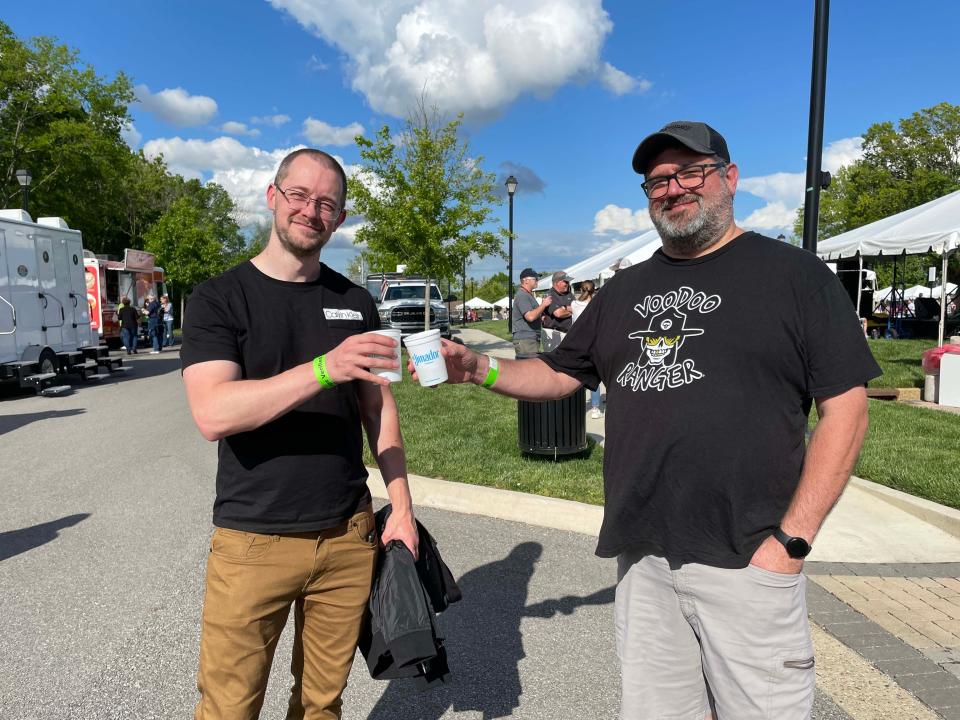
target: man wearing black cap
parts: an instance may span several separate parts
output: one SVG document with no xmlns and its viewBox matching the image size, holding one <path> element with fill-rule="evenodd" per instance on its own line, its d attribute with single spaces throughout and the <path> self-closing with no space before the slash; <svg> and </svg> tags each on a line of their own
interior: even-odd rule
<svg viewBox="0 0 960 720">
<path fill-rule="evenodd" d="M 574 299 L 570 284 L 570 277 L 563 271 L 555 271 L 552 276 L 552 286 L 546 295 L 552 300 L 542 319 L 544 331 L 544 351 L 551 351 L 561 342 L 572 323 L 572 303 Z"/>
<path fill-rule="evenodd" d="M 737 227 L 732 210 L 739 172 L 720 133 L 700 122 L 671 123 L 642 141 L 632 158 L 663 246 L 650 259 L 616 274 L 589 305 L 556 350 L 533 360 L 496 362 L 456 345 L 444 344 L 450 382 L 473 382 L 510 396 L 530 400 L 558 398 L 603 381 L 608 395 L 604 468 L 605 513 L 596 553 L 617 558 L 616 631 L 622 678 L 622 719 L 671 717 L 800 720 L 810 717 L 815 685 L 813 653 L 805 605 L 802 565 L 819 528 L 848 481 L 867 427 L 866 381 L 880 374 L 839 280 L 815 255 Z M 805 444 L 808 413 L 815 401 L 819 421 Z"/>
<path fill-rule="evenodd" d="M 531 268 L 526 268 L 521 271 L 519 288 L 517 294 L 514 298 L 511 318 L 513 343 L 517 356 L 533 356 L 540 352 L 541 317 L 552 302 L 552 298 L 548 295 L 542 301 L 538 302 L 533 294 L 533 289 L 537 286 L 538 274 Z"/>
</svg>

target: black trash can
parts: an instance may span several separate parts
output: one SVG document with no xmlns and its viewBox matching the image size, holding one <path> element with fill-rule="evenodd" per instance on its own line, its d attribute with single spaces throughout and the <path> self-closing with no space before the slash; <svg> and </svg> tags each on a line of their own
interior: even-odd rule
<svg viewBox="0 0 960 720">
<path fill-rule="evenodd" d="M 586 418 L 586 394 L 582 388 L 563 399 L 538 402 L 522 400 L 518 400 L 517 410 L 518 426 L 518 446 L 522 453 L 557 457 L 582 453 L 587 449 Z"/>
</svg>

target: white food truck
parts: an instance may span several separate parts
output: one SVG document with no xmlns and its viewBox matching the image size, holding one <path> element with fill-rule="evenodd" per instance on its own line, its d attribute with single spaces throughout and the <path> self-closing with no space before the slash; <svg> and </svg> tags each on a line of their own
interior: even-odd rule
<svg viewBox="0 0 960 720">
<path fill-rule="evenodd" d="M 61 218 L 39 218 L 35 223 L 24 210 L 0 210 L 0 382 L 14 382 L 46 395 L 54 395 L 68 390 L 70 386 L 56 384 L 63 374 L 74 373 L 85 379 L 100 376 L 100 367 L 110 372 L 123 362 L 118 358 L 109 358 L 106 346 L 100 346 L 97 333 L 91 329 L 84 268 L 81 232 L 69 228 Z"/>
</svg>

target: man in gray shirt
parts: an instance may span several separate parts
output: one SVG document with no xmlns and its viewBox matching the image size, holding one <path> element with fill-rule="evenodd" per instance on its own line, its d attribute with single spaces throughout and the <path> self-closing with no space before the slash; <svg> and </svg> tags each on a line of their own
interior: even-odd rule
<svg viewBox="0 0 960 720">
<path fill-rule="evenodd" d="M 538 303 L 532 292 L 537 285 L 538 277 L 537 273 L 531 268 L 526 268 L 520 272 L 520 280 L 518 292 L 514 298 L 511 313 L 513 344 L 517 356 L 530 356 L 535 355 L 540 352 L 541 316 L 552 301 L 552 297 L 548 296 Z"/>
</svg>

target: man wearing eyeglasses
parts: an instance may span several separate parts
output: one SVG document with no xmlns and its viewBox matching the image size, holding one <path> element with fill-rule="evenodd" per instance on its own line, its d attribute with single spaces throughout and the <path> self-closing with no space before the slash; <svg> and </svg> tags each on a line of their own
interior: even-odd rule
<svg viewBox="0 0 960 720">
<path fill-rule="evenodd" d="M 820 526 L 847 483 L 867 427 L 865 383 L 879 373 L 838 278 L 814 255 L 736 226 L 732 207 L 739 174 L 722 135 L 704 123 L 680 120 L 643 139 L 632 158 L 663 246 L 648 260 L 617 273 L 587 307 L 557 350 L 528 361 L 495 360 L 445 342 L 449 382 L 472 382 L 527 401 L 552 399 L 604 382 L 608 393 L 604 471 L 605 511 L 596 554 L 619 559 L 615 609 L 617 645 L 622 674 L 622 718 L 631 720 L 670 717 L 798 720 L 810 717 L 815 685 L 813 652 L 805 607 L 802 565 Z M 807 415 L 814 401 L 820 418 L 806 447 Z"/>
<path fill-rule="evenodd" d="M 386 379 L 370 372 L 373 367 L 396 367 L 390 338 L 366 332 L 379 328 L 379 315 L 369 293 L 319 261 L 321 250 L 345 218 L 346 176 L 336 159 L 320 150 L 302 149 L 285 157 L 265 195 L 274 222 L 267 246 L 257 256 L 200 285 L 192 295 L 185 316 L 181 357 L 188 404 L 203 437 L 220 442 L 212 536 L 208 559 L 201 639 L 196 718 L 259 718 L 273 655 L 292 605 L 294 610 L 293 684 L 287 717 L 341 718 L 341 698 L 352 663 L 376 562 L 378 542 L 362 455 L 363 427 L 394 507 L 379 542 L 402 541 L 416 557 L 418 549 L 397 410 Z"/>
</svg>

